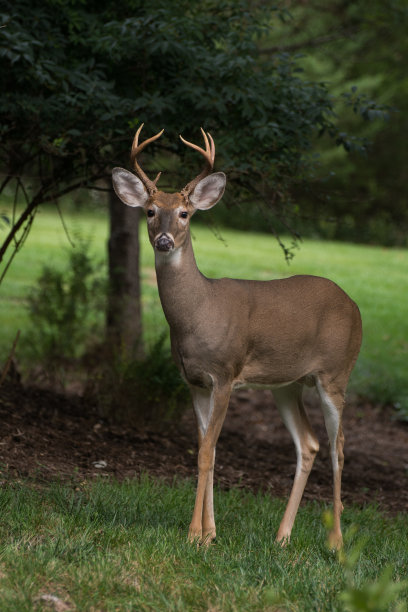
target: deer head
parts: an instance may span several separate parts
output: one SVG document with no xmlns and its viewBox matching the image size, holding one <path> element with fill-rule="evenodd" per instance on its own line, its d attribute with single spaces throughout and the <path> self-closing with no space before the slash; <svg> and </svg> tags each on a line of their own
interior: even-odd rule
<svg viewBox="0 0 408 612">
<path fill-rule="evenodd" d="M 122 168 L 114 168 L 112 172 L 113 185 L 116 193 L 121 200 L 129 206 L 143 208 L 146 215 L 150 242 L 156 251 L 169 254 L 177 251 L 184 243 L 188 234 L 190 218 L 198 210 L 207 210 L 213 207 L 220 199 L 224 192 L 227 177 L 221 172 L 211 174 L 214 165 L 215 153 L 214 142 L 210 134 L 201 129 L 205 144 L 205 150 L 185 140 L 180 136 L 183 143 L 197 151 L 205 158 L 205 165 L 201 173 L 184 187 L 179 193 L 166 193 L 157 189 L 157 182 L 161 173 L 159 173 L 153 181 L 148 178 L 141 168 L 137 160 L 138 156 L 148 144 L 158 139 L 163 131 L 139 144 L 139 136 L 143 123 L 137 131 L 132 145 L 131 158 L 136 175 Z"/>
</svg>

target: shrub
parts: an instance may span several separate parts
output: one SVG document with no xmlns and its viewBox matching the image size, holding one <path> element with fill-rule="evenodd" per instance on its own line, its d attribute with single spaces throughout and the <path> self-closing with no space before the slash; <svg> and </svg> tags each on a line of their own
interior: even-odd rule
<svg viewBox="0 0 408 612">
<path fill-rule="evenodd" d="M 81 242 L 78 247 L 69 251 L 68 263 L 63 270 L 57 270 L 48 266 L 44 267 L 36 286 L 31 292 L 28 299 L 30 326 L 25 337 L 25 359 L 30 360 L 31 375 L 37 379 L 43 377 L 49 382 L 66 386 L 67 381 L 76 383 L 76 388 L 82 387 L 92 403 L 96 400 L 102 416 L 124 423 L 147 424 L 155 429 L 178 418 L 189 402 L 189 393 L 172 359 L 166 340 L 166 333 L 160 334 L 159 338 L 148 347 L 143 356 L 130 359 L 120 353 L 112 357 L 104 339 L 105 312 L 107 293 L 107 284 L 101 273 L 101 266 L 92 259 L 89 252 L 89 244 Z"/>
<path fill-rule="evenodd" d="M 28 304 L 30 324 L 25 340 L 27 356 L 51 371 L 68 360 L 75 360 L 82 356 L 87 348 L 99 338 L 103 329 L 104 317 L 104 305 L 106 298 L 106 281 L 102 276 L 100 264 L 92 260 L 89 251 L 89 244 L 80 241 L 79 246 L 70 250 L 66 269 L 58 270 L 48 265 L 44 267 L 35 287 L 28 296 Z"/>
<path fill-rule="evenodd" d="M 113 420 L 151 427 L 159 429 L 178 419 L 190 402 L 190 394 L 174 363 L 169 349 L 165 342 L 167 333 L 163 333 L 147 350 L 144 357 L 128 360 L 118 356 L 108 368 L 101 371 L 96 382 L 98 405 L 103 416 Z"/>
</svg>

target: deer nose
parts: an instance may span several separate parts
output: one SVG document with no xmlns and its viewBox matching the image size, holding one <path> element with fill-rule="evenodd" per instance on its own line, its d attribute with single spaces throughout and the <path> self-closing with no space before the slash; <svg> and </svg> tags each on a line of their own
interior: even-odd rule
<svg viewBox="0 0 408 612">
<path fill-rule="evenodd" d="M 167 235 L 163 233 L 156 239 L 155 244 L 155 248 L 160 251 L 169 251 L 174 248 L 174 241 Z"/>
</svg>

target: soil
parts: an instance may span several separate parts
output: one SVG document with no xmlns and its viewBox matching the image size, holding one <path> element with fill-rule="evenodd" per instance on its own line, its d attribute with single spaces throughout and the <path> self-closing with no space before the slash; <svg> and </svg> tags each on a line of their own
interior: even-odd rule
<svg viewBox="0 0 408 612">
<path fill-rule="evenodd" d="M 166 431 L 157 432 L 110 423 L 100 418 L 96 409 L 80 396 L 69 396 L 7 380 L 0 386 L 0 461 L 3 483 L 16 478 L 28 478 L 40 481 L 58 478 L 83 479 L 104 475 L 120 479 L 137 477 L 145 473 L 168 480 L 196 476 L 196 428 L 192 410 L 186 412 L 179 423 Z M 270 392 L 245 390 L 234 393 L 217 447 L 215 482 L 222 488 L 240 487 L 254 491 L 269 491 L 273 496 L 288 497 L 296 466 L 295 450 L 289 435 L 281 421 Z M 343 479 L 343 499 L 346 504 L 355 503 L 361 505 L 374 501 L 386 513 L 394 514 L 408 510 L 408 424 L 396 420 L 392 408 L 355 400 L 347 404 L 343 421 L 346 440 Z M 321 446 L 305 491 L 304 498 L 328 502 L 331 498 L 332 480 L 327 440 L 322 415 L 315 396 L 306 397 L 306 407 Z"/>
</svg>

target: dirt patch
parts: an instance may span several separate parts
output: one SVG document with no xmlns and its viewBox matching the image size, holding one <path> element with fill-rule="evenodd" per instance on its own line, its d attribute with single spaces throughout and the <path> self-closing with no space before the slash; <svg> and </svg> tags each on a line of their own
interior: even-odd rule
<svg viewBox="0 0 408 612">
<path fill-rule="evenodd" d="M 80 397 L 71 397 L 6 381 L 0 388 L 0 464 L 4 479 L 27 477 L 36 479 L 69 478 L 87 478 L 106 474 L 120 479 L 136 477 L 145 472 L 169 480 L 196 476 L 196 429 L 192 410 L 187 412 L 178 425 L 167 432 L 158 433 L 110 424 L 100 418 L 96 410 Z M 215 481 L 224 489 L 235 486 L 254 490 L 268 490 L 273 496 L 288 497 L 296 465 L 294 447 L 274 405 L 272 395 L 263 391 L 241 391 L 233 395 L 217 448 Z M 377 502 L 382 509 L 393 514 L 408 510 L 408 424 L 396 421 L 390 408 L 355 402 L 347 405 L 344 416 L 345 446 L 345 464 L 343 480 L 343 499 L 347 504 Z M 311 397 L 305 402 L 311 421 L 322 446 L 307 484 L 304 499 L 331 500 L 332 479 L 327 440 L 322 415 L 315 398 Z"/>
</svg>

